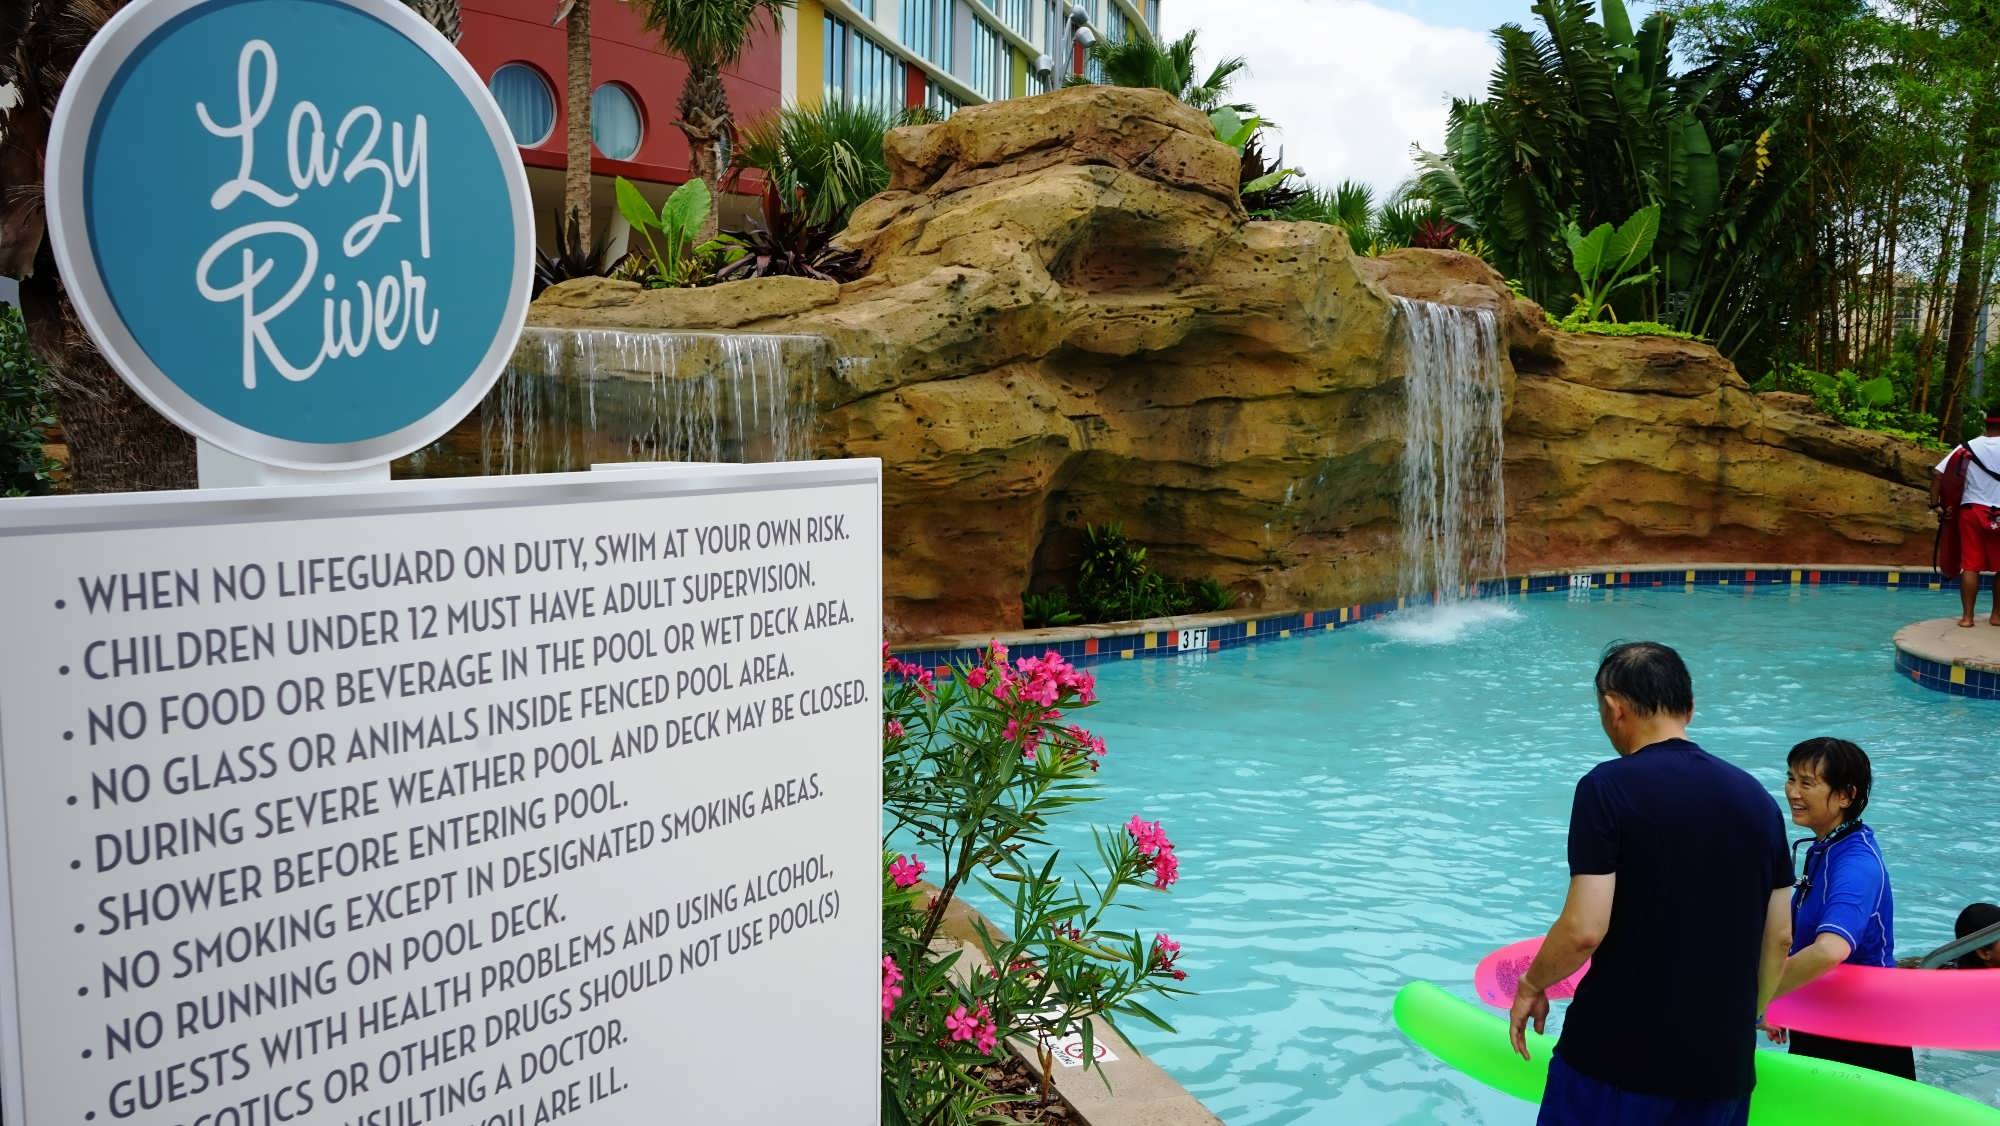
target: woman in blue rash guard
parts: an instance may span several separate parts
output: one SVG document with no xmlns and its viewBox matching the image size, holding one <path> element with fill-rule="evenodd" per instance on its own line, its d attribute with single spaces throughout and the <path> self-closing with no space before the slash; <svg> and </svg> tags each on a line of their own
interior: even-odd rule
<svg viewBox="0 0 2000 1126">
<path fill-rule="evenodd" d="M 1809 844 L 1793 899 L 1793 942 L 1775 996 L 1783 996 L 1844 963 L 1866 966 L 1894 966 L 1893 898 L 1887 869 L 1871 829 L 1861 821 L 1872 785 L 1872 768 L 1866 753 L 1851 741 L 1822 737 L 1801 742 L 1790 751 L 1785 791 L 1793 822 L 1814 832 L 1796 844 Z M 1880 1045 L 1770 1028 L 1772 1041 L 1787 1042 L 1791 1053 L 1842 1062 L 1915 1080 L 1914 1056 L 1911 1047 Z"/>
</svg>

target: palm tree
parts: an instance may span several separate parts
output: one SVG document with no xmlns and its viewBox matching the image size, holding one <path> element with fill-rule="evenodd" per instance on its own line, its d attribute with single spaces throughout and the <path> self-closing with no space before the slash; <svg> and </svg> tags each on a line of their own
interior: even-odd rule
<svg viewBox="0 0 2000 1126">
<path fill-rule="evenodd" d="M 99 492 L 191 487 L 197 478 L 192 438 L 150 408 L 111 368 L 91 341 L 59 278 L 52 250 L 45 239 L 42 176 L 54 106 L 83 48 L 125 0 L 18 0 L 0 9 L 0 89 L 12 88 L 13 106 L 0 117 L 0 275 L 19 278 L 21 303 L 30 343 L 48 370 L 49 388 L 69 446 L 69 480 L 76 491 Z"/>
<path fill-rule="evenodd" d="M 404 0 L 405 4 L 454 44 L 458 43 L 462 34 L 460 4 L 457 0 Z"/>
<path fill-rule="evenodd" d="M 722 147 L 731 129 L 731 111 L 720 71 L 739 62 L 761 18 L 767 16 L 774 34 L 782 29 L 783 10 L 793 7 L 794 0 L 631 0 L 640 8 L 646 27 L 659 35 L 665 48 L 685 61 L 690 70 L 677 105 L 680 118 L 676 125 L 686 135 L 690 148 L 690 173 L 706 183 L 712 195 L 720 194 L 723 168 Z M 716 218 L 712 210 L 697 239 L 705 240 L 715 232 Z"/>
<path fill-rule="evenodd" d="M 1087 49 L 1091 58 L 1100 64 L 1105 84 L 1124 87 L 1160 89 L 1206 114 L 1222 107 L 1235 77 L 1246 68 L 1246 59 L 1235 55 L 1219 61 L 1204 78 L 1196 79 L 1196 31 L 1191 31 L 1165 46 L 1143 35 L 1116 41 L 1098 40 Z M 1230 106 L 1242 115 L 1252 113 L 1252 107 L 1237 102 Z M 1087 84 L 1088 80 L 1072 78 L 1071 84 Z"/>
<path fill-rule="evenodd" d="M 560 222 L 566 227 L 569 246 L 591 247 L 592 218 L 591 166 L 592 162 L 592 54 L 590 38 L 590 0 L 561 0 L 551 23 L 566 26 L 567 96 L 564 214 Z"/>
</svg>

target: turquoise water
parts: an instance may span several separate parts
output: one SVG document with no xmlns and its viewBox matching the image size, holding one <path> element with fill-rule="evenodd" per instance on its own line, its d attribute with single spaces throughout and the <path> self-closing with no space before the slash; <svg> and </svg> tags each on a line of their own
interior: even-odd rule
<svg viewBox="0 0 2000 1126">
<path fill-rule="evenodd" d="M 1957 910 L 1974 899 L 2000 901 L 2000 703 L 1963 700 L 1922 689 L 1893 674 L 1890 635 L 1906 621 L 1956 612 L 1951 595 L 1858 588 L 1709 588 L 1540 595 L 1471 609 L 1507 616 L 1473 623 L 1461 634 L 1381 623 L 1216 654 L 1097 666 L 1099 704 L 1076 717 L 1110 742 L 1097 805 L 1078 810 L 1051 835 L 1069 856 L 1091 858 L 1089 824 L 1119 825 L 1134 812 L 1162 821 L 1180 853 L 1183 879 L 1171 895 L 1136 895 L 1144 910 L 1123 924 L 1179 938 L 1193 996 L 1164 1005 L 1177 1035 L 1127 1026 L 1142 1047 L 1229 1124 L 1533 1123 L 1535 1109 L 1455 1075 L 1402 1038 L 1388 1017 L 1393 992 L 1410 979 L 1429 979 L 1470 1000 L 1473 965 L 1495 946 L 1545 931 L 1566 886 L 1565 829 L 1574 780 L 1611 753 L 1598 727 L 1590 685 L 1600 649 L 1614 639 L 1656 639 L 1677 647 L 1690 663 L 1698 701 L 1693 737 L 1763 780 L 1781 801 L 1785 750 L 1802 738 L 1829 733 L 1858 741 L 1873 757 L 1877 783 L 1868 812 L 1892 869 L 1900 952 L 1919 953 L 1949 939 Z M 2000 1056 L 1918 1051 L 1921 1078 L 2000 1105 Z"/>
</svg>

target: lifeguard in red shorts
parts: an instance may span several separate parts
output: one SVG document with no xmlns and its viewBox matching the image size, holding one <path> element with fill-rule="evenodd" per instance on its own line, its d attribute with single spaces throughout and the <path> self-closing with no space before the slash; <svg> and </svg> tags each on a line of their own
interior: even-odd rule
<svg viewBox="0 0 2000 1126">
<path fill-rule="evenodd" d="M 1959 578 L 1963 613 L 1958 624 L 1963 628 L 1975 627 L 1976 607 L 1982 573 L 1995 573 L 1993 609 L 1987 623 L 2000 628 L 2000 409 L 1985 417 L 1985 434 L 1953 450 L 1936 466 L 1931 493 L 1932 507 L 1940 514 L 1942 525 L 1936 562 L 1946 579 Z"/>
</svg>

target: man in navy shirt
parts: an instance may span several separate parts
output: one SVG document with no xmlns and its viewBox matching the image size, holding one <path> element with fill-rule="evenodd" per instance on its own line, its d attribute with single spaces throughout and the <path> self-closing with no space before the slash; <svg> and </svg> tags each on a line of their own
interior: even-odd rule
<svg viewBox="0 0 2000 1126">
<path fill-rule="evenodd" d="M 1526 1058 L 1525 1025 L 1542 1029 L 1549 1008 L 1545 990 L 1592 961 L 1571 1005 L 1551 1064 L 1539 1122 L 1544 1126 L 1635 1124 L 1743 1126 L 1754 1081 L 1755 1026 L 1776 985 L 1791 942 L 1791 857 L 1777 805 L 1757 780 L 1685 738 L 1694 707 L 1689 673 L 1676 651 L 1655 642 L 1615 645 L 1602 659 L 1595 681 L 1600 721 L 1619 758 L 1599 764 L 1577 784 L 1567 842 L 1571 881 L 1562 912 L 1521 981 L 1510 1017 L 1514 1048 Z"/>
</svg>

